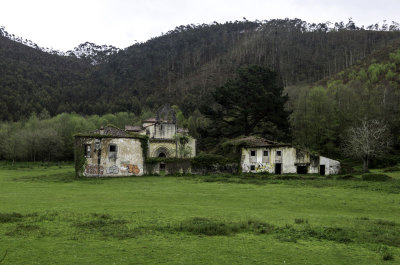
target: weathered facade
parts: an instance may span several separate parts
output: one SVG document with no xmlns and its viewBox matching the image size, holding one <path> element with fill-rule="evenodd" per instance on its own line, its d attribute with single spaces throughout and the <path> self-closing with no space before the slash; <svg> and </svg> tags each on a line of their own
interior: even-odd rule
<svg viewBox="0 0 400 265">
<path fill-rule="evenodd" d="M 239 140 L 245 145 L 241 149 L 241 167 L 243 172 L 267 172 L 277 174 L 293 173 L 306 174 L 319 174 L 323 175 L 338 174 L 340 169 L 340 162 L 338 161 L 321 156 L 311 154 L 311 153 L 289 145 L 266 140 L 258 137 L 247 137 Z"/>
<path fill-rule="evenodd" d="M 77 166 L 77 174 L 83 176 L 91 177 L 112 176 L 120 176 L 141 175 L 145 172 L 144 161 L 144 155 L 142 145 L 144 138 L 132 135 L 120 129 L 112 127 L 106 127 L 95 131 L 86 135 L 79 135 L 75 136 L 75 143 L 76 147 L 75 154 L 75 162 Z"/>
<path fill-rule="evenodd" d="M 121 176 L 142 175 L 149 171 L 146 166 L 146 158 L 157 157 L 174 157 L 185 158 L 194 157 L 196 153 L 196 140 L 189 136 L 187 130 L 177 128 L 175 113 L 169 106 L 163 106 L 157 113 L 157 117 L 143 122 L 142 126 L 125 126 L 125 130 L 110 126 L 105 127 L 87 134 L 79 134 L 75 136 L 75 159 L 77 175 L 90 177 L 95 176 Z M 166 168 L 164 163 L 150 164 L 147 167 L 151 167 L 151 172 L 155 173 Z"/>
</svg>

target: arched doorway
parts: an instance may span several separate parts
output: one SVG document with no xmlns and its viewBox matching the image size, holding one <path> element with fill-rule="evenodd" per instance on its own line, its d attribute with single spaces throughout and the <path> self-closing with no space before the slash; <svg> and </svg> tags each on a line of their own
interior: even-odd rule
<svg viewBox="0 0 400 265">
<path fill-rule="evenodd" d="M 166 171 L 165 170 L 166 167 L 165 162 L 160 162 L 160 167 L 159 165 L 160 169 L 160 173 L 162 171 Z M 159 157 L 166 157 L 166 154 L 164 152 L 160 152 L 158 156 Z"/>
<path fill-rule="evenodd" d="M 170 153 L 168 149 L 166 147 L 162 146 L 154 150 L 153 154 L 151 155 L 154 157 L 170 157 Z"/>
</svg>

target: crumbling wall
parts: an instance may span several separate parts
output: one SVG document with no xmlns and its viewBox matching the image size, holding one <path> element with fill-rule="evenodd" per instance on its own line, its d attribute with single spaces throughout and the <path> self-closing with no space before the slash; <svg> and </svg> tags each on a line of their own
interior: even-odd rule
<svg viewBox="0 0 400 265">
<path fill-rule="evenodd" d="M 140 140 L 131 138 L 100 138 L 101 147 L 100 151 L 95 149 L 95 139 L 88 140 L 92 150 L 91 157 L 86 158 L 86 162 L 83 175 L 89 177 L 95 177 L 110 176 L 114 177 L 121 176 L 143 175 L 144 171 L 144 159 Z M 110 155 L 110 145 L 116 146 L 116 152 Z"/>
<path fill-rule="evenodd" d="M 282 173 L 296 173 L 296 168 L 295 164 L 296 160 L 296 149 L 292 147 L 270 147 L 268 148 L 242 148 L 242 153 L 241 164 L 242 172 L 253 172 L 255 173 L 260 172 L 264 172 L 275 173 L 275 167 L 277 163 L 282 163 Z M 256 151 L 256 156 L 251 157 L 251 151 Z M 263 156 L 264 151 L 268 151 L 268 156 Z M 277 151 L 281 151 L 281 157 L 277 156 Z M 254 166 L 254 170 L 251 170 L 252 166 Z"/>
<path fill-rule="evenodd" d="M 330 159 L 326 157 L 320 156 L 320 165 L 325 165 L 325 175 L 338 174 L 339 174 L 340 170 L 340 162 L 336 160 Z"/>
</svg>

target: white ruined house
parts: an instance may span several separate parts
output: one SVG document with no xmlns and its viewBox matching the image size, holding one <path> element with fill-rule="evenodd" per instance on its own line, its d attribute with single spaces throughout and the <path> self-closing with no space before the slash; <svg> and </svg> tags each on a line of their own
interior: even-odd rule
<svg viewBox="0 0 400 265">
<path fill-rule="evenodd" d="M 287 144 L 270 141 L 259 137 L 254 137 L 252 136 L 233 140 L 231 141 L 244 147 L 241 148 L 241 159 L 240 164 L 243 172 L 267 172 L 277 174 L 295 173 L 304 174 L 316 174 L 325 175 L 338 174 L 340 169 L 340 162 L 332 159 L 311 153 Z"/>
</svg>

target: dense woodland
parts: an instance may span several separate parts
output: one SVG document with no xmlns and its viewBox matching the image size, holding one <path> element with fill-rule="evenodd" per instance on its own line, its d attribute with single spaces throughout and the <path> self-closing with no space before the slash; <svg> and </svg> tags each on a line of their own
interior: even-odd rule
<svg viewBox="0 0 400 265">
<path fill-rule="evenodd" d="M 336 23 L 310 24 L 298 19 L 286 20 L 246 21 L 181 26 L 159 37 L 119 50 L 113 47 L 98 53 L 92 52 L 97 47 L 89 42 L 79 46 L 89 52 L 87 57 L 57 53 L 47 53 L 17 42 L 1 27 L 0 35 L 0 140 L 3 147 L 0 151 L 0 159 L 23 160 L 64 160 L 72 158 L 71 142 L 73 133 L 93 129 L 101 125 L 112 124 L 122 127 L 126 124 L 139 124 L 141 118 L 151 116 L 152 110 L 165 103 L 177 106 L 179 126 L 188 127 L 191 133 L 202 142 L 202 132 L 210 126 L 212 119 L 205 115 L 203 106 L 215 102 L 214 91 L 235 79 L 241 66 L 258 65 L 272 69 L 277 75 L 289 98 L 286 104 L 286 110 L 290 115 L 285 140 L 325 154 L 340 157 L 341 138 L 344 132 L 363 118 L 382 119 L 390 125 L 395 149 L 399 147 L 400 118 L 400 28 L 397 23 L 357 27 L 351 19 L 346 23 Z M 255 135 L 270 136 L 267 132 L 254 131 Z"/>
</svg>

